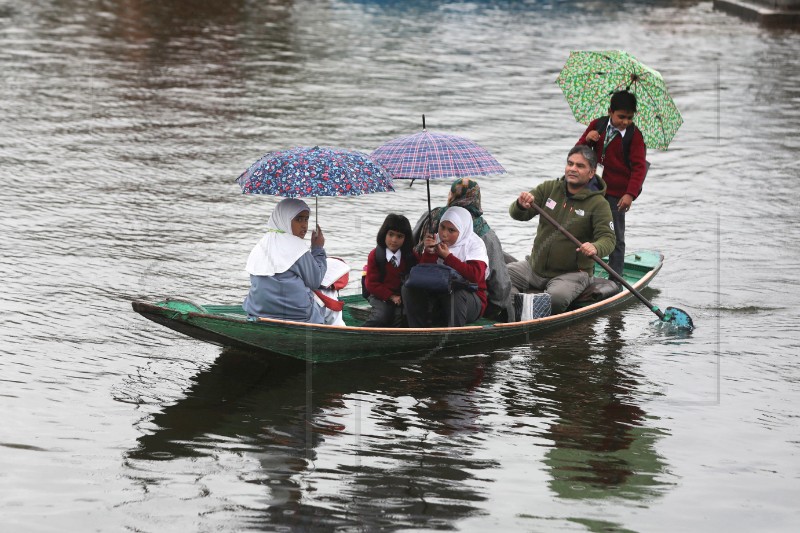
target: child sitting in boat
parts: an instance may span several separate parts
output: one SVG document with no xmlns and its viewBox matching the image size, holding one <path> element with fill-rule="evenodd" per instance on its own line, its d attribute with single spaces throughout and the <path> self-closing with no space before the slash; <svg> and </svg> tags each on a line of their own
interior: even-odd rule
<svg viewBox="0 0 800 533">
<path fill-rule="evenodd" d="M 247 260 L 246 269 L 250 276 L 251 286 L 248 294 L 243 303 L 243 308 L 251 317 L 264 317 L 311 323 L 324 323 L 323 308 L 316 302 L 312 291 L 319 288 L 327 269 L 326 253 L 324 249 L 324 236 L 319 226 L 312 232 L 310 251 L 304 240 L 308 229 L 309 207 L 303 200 L 288 198 L 276 204 L 267 224 L 267 232 L 253 248 Z"/>
<path fill-rule="evenodd" d="M 477 321 L 483 314 L 487 306 L 487 286 L 486 281 L 490 272 L 488 266 L 489 260 L 485 243 L 473 232 L 473 220 L 469 211 L 462 207 L 454 206 L 448 208 L 441 217 L 436 238 L 429 233 L 424 240 L 424 252 L 420 259 L 421 263 L 440 263 L 450 267 L 463 277 L 475 290 L 468 288 L 460 288 L 447 292 L 438 293 L 416 288 L 403 287 L 402 294 L 407 320 L 410 327 L 434 327 L 439 326 L 458 327 Z"/>
<path fill-rule="evenodd" d="M 368 301 L 372 307 L 370 315 L 363 325 L 373 327 L 397 327 L 402 325 L 402 308 L 401 287 L 403 279 L 413 265 L 418 262 L 413 246 L 410 223 L 406 217 L 398 214 L 388 214 L 377 235 L 377 246 L 369 253 L 365 276 L 365 287 L 369 294 Z"/>
<path fill-rule="evenodd" d="M 415 250 L 422 251 L 424 236 L 435 232 L 443 213 L 452 206 L 462 207 L 469 211 L 473 220 L 473 233 L 483 240 L 489 257 L 488 269 L 492 272 L 487 281 L 487 306 L 484 316 L 505 322 L 514 320 L 514 308 L 511 296 L 511 282 L 506 263 L 506 255 L 503 251 L 500 240 L 483 215 L 481 204 L 481 190 L 477 181 L 469 178 L 457 178 L 451 185 L 447 200 L 446 206 L 433 208 L 430 212 L 425 211 L 413 229 Z M 511 261 L 515 260 L 508 256 Z"/>
</svg>

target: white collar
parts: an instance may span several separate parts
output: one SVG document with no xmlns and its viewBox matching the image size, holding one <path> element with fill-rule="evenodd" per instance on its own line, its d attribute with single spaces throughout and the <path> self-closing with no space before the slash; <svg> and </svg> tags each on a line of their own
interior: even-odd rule
<svg viewBox="0 0 800 533">
<path fill-rule="evenodd" d="M 610 127 L 612 129 L 617 131 L 621 138 L 624 138 L 627 128 L 624 130 L 620 130 L 613 125 L 609 116 L 609 120 L 608 124 L 607 129 Z"/>
<path fill-rule="evenodd" d="M 391 260 L 393 256 L 394 258 L 395 256 L 398 266 L 401 260 L 402 254 L 400 249 L 393 253 L 389 248 L 386 248 L 386 259 L 387 263 L 391 261 Z"/>
</svg>

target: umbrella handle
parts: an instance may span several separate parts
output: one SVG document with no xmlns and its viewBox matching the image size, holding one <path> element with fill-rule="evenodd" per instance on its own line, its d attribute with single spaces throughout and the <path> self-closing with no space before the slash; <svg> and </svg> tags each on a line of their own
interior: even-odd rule
<svg viewBox="0 0 800 533">
<path fill-rule="evenodd" d="M 432 227 L 432 216 L 430 188 L 429 183 L 430 185 L 430 180 L 426 180 L 427 195 L 428 211 L 428 225 L 432 232 L 436 234 Z"/>
</svg>

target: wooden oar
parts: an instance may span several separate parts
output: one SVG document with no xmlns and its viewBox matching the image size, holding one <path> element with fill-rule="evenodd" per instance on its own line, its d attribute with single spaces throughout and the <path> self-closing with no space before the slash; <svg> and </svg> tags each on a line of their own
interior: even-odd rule
<svg viewBox="0 0 800 533">
<path fill-rule="evenodd" d="M 684 311 L 680 309 L 672 307 L 667 307 L 663 312 L 629 284 L 625 279 L 616 272 L 605 262 L 595 254 L 591 256 L 593 260 L 603 268 L 615 280 L 619 282 L 633 294 L 664 322 L 677 327 L 677 328 L 689 331 L 693 330 L 693 322 L 690 316 Z M 553 225 L 563 234 L 579 247 L 583 244 L 574 236 L 539 206 L 534 201 L 530 204 L 540 215 Z"/>
</svg>

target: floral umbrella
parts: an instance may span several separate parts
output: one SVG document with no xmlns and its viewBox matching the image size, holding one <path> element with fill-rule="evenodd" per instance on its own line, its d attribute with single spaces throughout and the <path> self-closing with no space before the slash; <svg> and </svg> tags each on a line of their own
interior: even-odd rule
<svg viewBox="0 0 800 533">
<path fill-rule="evenodd" d="M 556 81 L 562 90 L 577 122 L 588 125 L 593 119 L 607 115 L 611 95 L 618 90 L 627 90 L 637 97 L 637 111 L 634 122 L 641 131 L 648 147 L 665 150 L 683 122 L 681 115 L 670 96 L 660 73 L 646 66 L 625 51 L 572 51 Z"/>
<path fill-rule="evenodd" d="M 375 162 L 367 155 L 361 152 L 315 146 L 314 148 L 302 147 L 268 153 L 255 162 L 236 179 L 244 194 L 262 194 L 286 197 L 350 196 L 379 192 L 394 191 L 391 177 L 383 167 Z"/>
<path fill-rule="evenodd" d="M 378 192 L 393 191 L 391 176 L 367 155 L 360 152 L 314 146 L 313 148 L 301 147 L 268 153 L 255 162 L 236 179 L 244 194 L 263 194 L 287 197 L 349 196 Z"/>
</svg>

